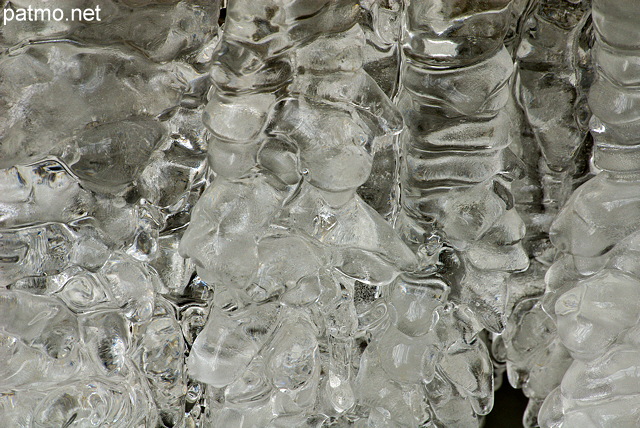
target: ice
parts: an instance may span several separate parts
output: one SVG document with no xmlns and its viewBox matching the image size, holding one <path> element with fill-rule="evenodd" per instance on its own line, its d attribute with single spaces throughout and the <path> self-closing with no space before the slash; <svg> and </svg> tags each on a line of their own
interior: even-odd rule
<svg viewBox="0 0 640 428">
<path fill-rule="evenodd" d="M 54 20 L 29 22 L 15 21 L 8 21 L 0 39 L 1 45 L 16 45 L 33 38 L 48 40 L 69 36 L 73 39 L 88 44 L 108 45 L 110 41 L 126 41 L 142 51 L 155 61 L 162 62 L 191 55 L 216 35 L 219 3 L 215 2 L 187 1 L 173 0 L 160 2 L 143 0 L 136 0 L 120 2 L 109 0 L 100 2 L 81 0 L 28 1 L 20 0 L 13 2 L 15 8 L 49 8 L 53 11 L 58 8 L 65 12 L 66 17 L 72 16 L 71 11 L 75 8 L 96 10 L 97 5 L 100 9 L 94 20 L 72 20 L 58 21 Z"/>
<path fill-rule="evenodd" d="M 435 321 L 435 310 L 446 302 L 449 292 L 449 287 L 444 282 L 430 278 L 422 281 L 419 279 L 407 277 L 403 277 L 396 281 L 390 294 L 390 300 L 392 303 L 395 313 L 398 330 L 409 336 L 418 337 L 428 333 Z"/>
<path fill-rule="evenodd" d="M 128 352 L 131 347 L 131 341 L 129 329 L 126 320 L 118 311 L 112 310 L 88 314 L 80 319 L 85 339 L 85 344 L 89 351 L 90 356 L 98 367 L 106 374 L 117 374 L 126 375 L 128 373 L 130 365 L 128 356 Z"/>
<path fill-rule="evenodd" d="M 291 203 L 288 220 L 304 231 L 325 244 L 338 246 L 346 248 L 353 247 L 379 254 L 397 266 L 410 270 L 416 265 L 416 258 L 394 232 L 390 225 L 360 199 L 357 195 L 342 206 L 333 208 L 325 199 L 325 195 L 312 188 L 302 189 L 298 199 L 295 204 Z M 361 273 L 359 278 L 363 279 L 367 277 Z"/>
<path fill-rule="evenodd" d="M 115 302 L 124 309 L 124 315 L 130 320 L 134 322 L 148 321 L 152 316 L 154 305 L 154 295 L 159 286 L 159 279 L 156 272 L 137 261 L 121 255 L 113 255 L 105 264 L 98 273 L 99 277 Z"/>
<path fill-rule="evenodd" d="M 408 10 L 408 18 L 406 24 L 407 33 L 403 42 L 403 47 L 407 56 L 434 66 L 453 67 L 473 63 L 482 54 L 499 49 L 510 23 L 510 0 L 500 0 L 488 3 L 459 0 L 445 3 L 431 0 L 410 3 Z M 482 27 L 485 31 L 478 31 Z"/>
<path fill-rule="evenodd" d="M 225 391 L 225 400 L 234 405 L 242 405 L 247 404 L 253 407 L 257 405 L 263 404 L 267 401 L 274 387 L 267 378 L 264 359 L 260 356 L 253 359 L 247 368 L 240 377 L 230 384 Z"/>
<path fill-rule="evenodd" d="M 597 257 L 609 251 L 612 246 L 633 232 L 636 228 L 634 218 L 640 214 L 637 205 L 636 187 L 633 182 L 604 174 L 596 177 L 574 192 L 566 210 L 559 215 L 551 230 L 551 238 L 555 246 L 574 255 L 584 257 Z M 581 242 L 584 236 L 592 237 L 587 242 Z"/>
<path fill-rule="evenodd" d="M 184 312 L 188 342 L 197 334 L 187 360 L 188 375 L 206 384 L 212 409 L 203 415 L 208 424 L 231 426 L 317 426 L 330 417 L 341 423 L 419 425 L 431 419 L 425 384 L 432 380 L 447 349 L 440 349 L 434 327 L 437 309 L 445 306 L 450 286 L 420 271 L 418 259 L 389 224 L 355 192 L 370 177 L 376 152 L 391 147 L 390 138 L 402 129 L 401 114 L 363 69 L 367 32 L 355 23 L 355 1 L 335 2 L 316 9 L 306 2 L 275 6 L 269 1 L 250 4 L 240 1 L 230 3 L 221 43 L 214 54 L 213 83 L 204 120 L 213 138 L 207 156 L 216 178 L 198 202 L 179 249 L 195 262 L 199 277 L 214 289 L 212 308 L 204 327 L 198 334 L 207 310 L 195 305 Z M 488 353 L 474 338 L 480 327 L 461 327 L 449 318 L 439 324 L 440 331 L 450 331 L 452 343 L 468 340 L 455 366 L 467 368 L 469 375 L 483 377 L 476 385 L 468 377 L 456 377 L 452 385 L 472 400 L 477 411 L 485 414 L 491 406 L 492 387 Z M 363 393 L 374 377 L 391 386 L 384 402 Z M 402 282 L 412 290 L 405 296 L 388 294 Z M 498 209 L 505 203 L 497 196 Z M 369 373 L 367 363 L 377 367 Z"/>
<path fill-rule="evenodd" d="M 375 351 L 367 349 L 363 355 L 356 381 L 356 395 L 359 402 L 373 409 L 367 419 L 368 425 L 379 426 L 389 426 L 416 425 L 428 419 L 424 401 L 416 400 L 411 400 L 411 392 L 415 396 L 423 395 L 418 387 L 408 388 L 406 392 L 397 382 L 390 381 L 381 367 Z"/>
<path fill-rule="evenodd" d="M 582 58 L 589 59 L 583 52 L 588 48 L 583 40 L 588 29 L 588 16 L 589 2 L 583 0 L 575 2 L 560 0 L 541 3 L 532 14 L 523 21 L 525 35 L 518 48 L 517 55 L 519 60 L 518 79 L 519 86 L 518 93 L 526 118 L 531 126 L 545 161 L 554 172 L 574 167 L 574 158 L 585 139 L 589 114 L 584 117 L 586 106 L 586 94 L 591 76 L 588 64 L 583 62 Z"/>
<path fill-rule="evenodd" d="M 4 290 L 1 295 L 3 333 L 21 338 L 21 342 L 43 352 L 51 358 L 64 359 L 70 354 L 80 338 L 79 329 L 77 321 L 70 311 L 60 302 L 54 298 L 42 296 L 35 296 L 24 292 Z"/>
<path fill-rule="evenodd" d="M 161 280 L 161 285 L 162 289 L 179 295 L 184 293 L 195 269 L 193 262 L 189 259 L 185 259 L 181 257 L 178 251 L 180 240 L 183 236 L 178 233 L 161 236 L 158 239 L 158 249 L 157 256 L 151 263 L 157 272 Z"/>
<path fill-rule="evenodd" d="M 99 380 L 89 383 L 75 381 L 55 389 L 48 393 L 35 409 L 31 426 L 44 427 L 53 423 L 60 426 L 69 425 L 73 423 L 82 424 L 102 425 L 107 424 L 119 428 L 129 426 L 152 424 L 156 422 L 156 414 L 147 414 L 142 410 L 149 406 L 148 397 L 141 391 L 135 391 L 126 383 L 116 383 L 109 381 Z M 91 401 L 84 398 L 91 397 Z"/>
<path fill-rule="evenodd" d="M 509 46 L 517 62 L 514 86 L 515 104 L 509 109 L 511 119 L 516 121 L 516 134 L 510 135 L 515 142 L 509 147 L 519 159 L 520 175 L 513 184 L 514 202 L 524 221 L 526 232 L 522 241 L 530 262 L 528 270 L 511 276 L 508 280 L 509 293 L 507 328 L 500 340 L 506 351 L 500 359 L 506 360 L 506 369 L 511 385 L 520 388 L 530 400 L 522 419 L 525 427 L 538 427 L 538 412 L 544 399 L 560 382 L 572 359 L 568 351 L 558 338 L 553 318 L 548 316 L 560 291 L 556 290 L 542 298 L 545 272 L 559 290 L 567 290 L 575 280 L 568 270 L 559 276 L 556 268 L 549 269 L 554 260 L 563 260 L 549 241 L 549 233 L 552 222 L 577 185 L 584 181 L 588 170 L 590 139 L 587 128 L 591 114 L 587 105 L 587 93 L 593 77 L 591 58 L 592 32 L 589 1 L 573 1 L 555 0 L 527 4 L 522 1 L 515 5 L 520 13 Z"/>
<path fill-rule="evenodd" d="M 502 371 L 530 399 L 523 421 L 527 427 L 635 426 L 639 420 L 635 376 L 640 308 L 635 302 L 638 278 L 637 171 L 638 32 L 632 24 L 636 10 L 611 0 L 594 0 L 592 24 L 589 1 L 340 0 L 106 1 L 101 22 L 10 22 L 0 34 L 0 326 L 0 417 L 8 426 L 219 427 L 479 427 L 493 406 Z M 92 0 L 52 0 L 31 5 L 65 10 L 99 6 Z M 6 7 L 30 6 L 19 0 Z"/>
<path fill-rule="evenodd" d="M 620 396 L 629 396 L 638 395 L 637 383 L 633 368 L 636 364 L 639 350 L 634 346 L 622 346 L 611 347 L 604 355 L 587 362 L 575 361 L 567 371 L 561 385 L 563 396 L 572 401 L 577 401 L 574 406 L 580 405 L 584 402 L 605 401 L 609 398 Z"/>
<path fill-rule="evenodd" d="M 296 141 L 301 151 L 300 158 L 300 167 L 307 172 L 309 183 L 326 191 L 338 192 L 356 188 L 365 182 L 370 173 L 373 159 L 366 149 L 368 129 L 353 109 L 335 107 L 329 104 L 319 103 L 303 98 L 284 103 L 278 112 L 277 125 L 272 131 L 277 135 L 284 134 Z M 336 125 L 332 127 L 323 126 L 329 119 Z"/>
<path fill-rule="evenodd" d="M 8 7 L 59 7 L 69 14 L 72 8 L 102 7 L 102 22 L 11 22 L 2 29 L 0 69 L 3 126 L 0 132 L 0 295 L 0 353 L 4 362 L 0 382 L 0 420 L 15 427 L 82 426 L 141 427 L 152 426 L 193 426 L 202 412 L 187 412 L 186 345 L 177 316 L 179 301 L 200 302 L 212 295 L 205 283 L 191 278 L 193 267 L 178 255 L 178 243 L 191 209 L 207 182 L 206 149 L 208 137 L 200 118 L 209 84 L 206 78 L 207 51 L 217 39 L 219 3 L 193 1 L 102 3 L 57 0 L 31 3 L 15 2 Z"/>
<path fill-rule="evenodd" d="M 579 282 L 576 286 L 559 297 L 555 305 L 555 313 L 557 317 L 558 335 L 576 359 L 591 359 L 613 344 L 621 333 L 635 325 L 640 313 L 640 308 L 636 307 L 634 298 L 638 285 L 638 279 L 614 270 L 603 270 L 598 274 Z"/>
<path fill-rule="evenodd" d="M 137 187 L 141 197 L 145 198 L 149 202 L 162 208 L 169 208 L 174 211 L 185 204 L 184 195 L 195 186 L 204 179 L 206 169 L 205 158 L 206 143 L 203 130 L 198 128 L 200 120 L 196 112 L 182 112 L 183 120 L 170 123 L 170 131 L 174 131 L 169 136 L 169 141 L 162 146 L 161 151 L 155 151 L 151 157 L 151 161 L 137 178 Z"/>
<path fill-rule="evenodd" d="M 615 47 L 623 47 L 635 50 L 639 47 L 638 39 L 640 35 L 637 27 L 633 24 L 637 18 L 638 14 L 638 10 L 631 5 L 624 2 L 609 0 L 593 2 L 593 17 L 594 23 L 599 35 L 603 39 L 601 45 Z"/>
<path fill-rule="evenodd" d="M 573 360 L 563 377 L 560 387 L 546 398 L 540 410 L 539 419 L 543 427 L 583 426 L 634 426 L 638 420 L 638 395 L 632 379 L 636 367 L 638 309 L 635 304 L 638 278 L 630 259 L 637 250 L 636 204 L 635 185 L 638 171 L 634 164 L 635 126 L 634 101 L 638 94 L 623 68 L 616 65 L 638 55 L 634 32 L 630 31 L 623 42 L 619 33 L 635 17 L 624 3 L 596 1 L 592 7 L 596 39 L 595 44 L 596 78 L 591 87 L 589 103 L 594 115 L 590 123 L 595 143 L 594 165 L 599 169 L 599 174 L 578 188 L 573 194 L 551 228 L 551 241 L 563 255 L 549 270 L 547 277 L 548 294 L 543 299 L 543 307 L 556 319 L 557 337 L 568 350 Z M 624 149 L 628 152 L 627 160 L 619 165 L 614 161 Z"/>
<path fill-rule="evenodd" d="M 434 420 L 445 426 L 478 426 L 478 421 L 477 416 L 471 406 L 471 403 L 463 398 L 451 383 L 440 373 L 436 372 L 435 378 L 431 383 L 431 387 L 426 390 L 434 413 Z"/>
<path fill-rule="evenodd" d="M 540 403 L 555 388 L 559 385 L 566 370 L 573 361 L 568 351 L 557 338 L 556 327 L 552 319 L 543 310 L 538 298 L 523 299 L 517 304 L 512 313 L 503 337 L 508 346 L 506 350 L 507 372 L 511 384 L 522 389 L 530 400 L 529 405 L 535 407 L 536 402 Z M 537 419 L 537 410 L 534 415 Z"/>
<path fill-rule="evenodd" d="M 64 283 L 63 287 L 57 294 L 65 303 L 69 308 L 75 312 L 80 313 L 92 308 L 102 306 L 109 307 L 109 297 L 107 291 L 98 279 L 90 272 L 81 272 L 76 272 L 74 276 L 70 278 Z"/>
<path fill-rule="evenodd" d="M 187 362 L 190 376 L 200 381 L 220 388 L 228 385 L 239 377 L 264 344 L 276 324 L 276 318 L 279 308 L 272 303 L 253 308 L 237 309 L 238 313 L 226 313 L 216 308 L 212 309 L 204 329 L 198 334 Z"/>
<path fill-rule="evenodd" d="M 436 361 L 433 355 L 435 353 L 433 349 L 433 337 L 429 336 L 423 336 L 419 338 L 410 337 L 405 335 L 394 327 L 389 327 L 378 339 L 375 347 L 381 367 L 385 372 L 389 378 L 399 383 L 409 385 L 422 382 L 422 381 L 429 382 L 433 379 Z"/>
<path fill-rule="evenodd" d="M 58 274 L 69 265 L 71 256 L 74 237 L 73 233 L 66 225 L 59 223 L 45 223 L 40 225 L 14 229 L 5 229 L 0 232 L 0 265 L 2 269 L 0 273 L 0 285 L 6 286 L 23 277 Z"/>
<path fill-rule="evenodd" d="M 397 90 L 397 83 L 399 59 L 398 55 L 399 23 L 403 3 L 395 0 L 386 2 L 374 1 L 362 1 L 361 5 L 366 11 L 362 19 L 361 26 L 364 30 L 367 43 L 363 53 L 364 57 L 364 69 L 376 82 L 391 99 Z"/>
<path fill-rule="evenodd" d="M 155 402 L 159 410 L 160 416 L 166 425 L 178 426 L 183 422 L 185 415 L 184 408 L 187 389 L 184 363 L 185 343 L 180 325 L 176 318 L 175 309 L 168 301 L 160 301 L 156 306 L 154 314 L 151 320 L 139 334 L 141 338 L 138 354 L 138 364 L 148 379 Z"/>
<path fill-rule="evenodd" d="M 144 166 L 151 153 L 156 147 L 164 131 L 156 122 L 149 120 L 135 121 L 121 121 L 116 123 L 97 126 L 78 135 L 77 139 L 79 148 L 73 153 L 80 158 L 75 162 L 70 162 L 72 170 L 85 182 L 95 182 L 112 187 L 116 187 L 128 184 L 136 178 Z M 133 146 L 128 142 L 137 141 L 137 145 Z"/>
<path fill-rule="evenodd" d="M 360 1 L 363 8 L 360 24 L 365 36 L 366 43 L 363 49 L 363 68 L 389 98 L 393 99 L 397 95 L 400 60 L 399 43 L 401 20 L 402 2 L 396 1 Z M 372 172 L 367 181 L 359 188 L 358 193 L 366 202 L 387 219 L 391 218 L 396 214 L 399 195 L 397 159 L 398 155 L 398 148 L 396 140 L 390 136 L 380 139 L 376 146 L 372 167 Z"/>
<path fill-rule="evenodd" d="M 258 250 L 257 241 L 264 230 L 264 226 L 276 212 L 285 196 L 268 184 L 264 176 L 255 176 L 236 181 L 216 180 L 201 197 L 193 212 L 192 224 L 198 225 L 198 229 L 192 227 L 187 230 L 181 243 L 181 253 L 191 258 L 198 267 L 198 272 L 202 279 L 212 286 L 222 282 L 240 288 L 247 287 L 257 267 L 258 261 Z"/>
<path fill-rule="evenodd" d="M 272 337 L 272 346 L 266 351 L 269 357 L 265 363 L 265 368 L 269 379 L 272 385 L 282 391 L 293 392 L 309 383 L 319 369 L 317 352 L 318 344 L 316 337 L 315 326 L 303 317 L 294 313 L 282 315 L 287 319 L 278 326 L 276 334 Z"/>
<path fill-rule="evenodd" d="M 30 166 L 24 166 L 20 165 L 1 170 L 0 187 L 4 196 L 0 206 L 0 226 L 7 227 L 22 225 L 37 221 L 70 222 L 86 215 L 91 201 L 91 195 L 82 189 L 76 179 L 61 163 L 54 161 L 43 161 Z"/>
<path fill-rule="evenodd" d="M 464 2 L 443 3 L 420 1 L 410 3 L 406 13 L 402 39 L 405 58 L 402 64 L 400 91 L 396 99 L 405 119 L 406 129 L 399 139 L 403 161 L 400 166 L 401 210 L 396 226 L 408 241 L 420 249 L 425 265 L 435 254 L 426 251 L 428 236 L 438 235 L 444 252 L 447 248 L 454 249 L 451 260 L 458 267 L 445 269 L 445 275 L 452 289 L 451 298 L 471 308 L 490 331 L 502 331 L 507 307 L 507 274 L 524 270 L 529 266 L 529 259 L 520 242 L 524 236 L 523 222 L 513 210 L 514 202 L 510 189 L 513 178 L 509 170 L 509 146 L 513 141 L 515 121 L 511 119 L 513 103 L 510 82 L 513 71 L 513 61 L 502 40 L 510 24 L 510 1 L 479 4 Z M 483 25 L 490 30 L 484 32 L 477 30 Z"/>
<path fill-rule="evenodd" d="M 124 144 L 123 138 L 150 132 L 149 139 L 141 148 L 154 144 L 162 134 L 162 127 L 152 118 L 179 104 L 180 86 L 177 78 L 168 67 L 149 63 L 141 55 L 105 48 L 98 50 L 61 42 L 29 45 L 0 61 L 0 74 L 6 76 L 0 88 L 5 100 L 1 113 L 5 120 L 0 134 L 2 138 L 3 167 L 40 159 L 53 149 L 63 150 L 64 145 L 80 145 L 78 154 L 68 148 L 70 164 L 80 162 L 77 168 L 81 173 L 87 168 L 82 159 L 89 160 L 92 152 L 104 162 L 106 152 L 100 152 L 100 144 L 113 144 L 122 151 L 130 150 L 133 146 Z M 112 143 L 103 139 L 107 136 L 115 139 Z M 94 143 L 84 142 L 85 138 L 95 139 Z M 116 122 L 124 123 L 120 130 Z M 85 173 L 90 175 L 96 171 L 90 170 Z M 68 100 L 61 105 L 59 99 Z M 91 102 L 100 98 L 100 103 Z M 94 149 L 90 144 L 98 144 Z M 29 121 L 25 116 L 29 112 Z"/>
</svg>

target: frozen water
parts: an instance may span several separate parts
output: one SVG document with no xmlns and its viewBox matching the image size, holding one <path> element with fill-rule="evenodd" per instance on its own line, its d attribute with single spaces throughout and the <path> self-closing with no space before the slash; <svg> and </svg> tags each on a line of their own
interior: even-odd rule
<svg viewBox="0 0 640 428">
<path fill-rule="evenodd" d="M 200 117 L 208 84 L 204 81 L 208 46 L 217 40 L 218 2 L 102 2 L 103 22 L 9 22 L 0 33 L 0 90 L 2 94 L 0 144 L 0 345 L 3 364 L 0 376 L 0 419 L 10 427 L 99 426 L 121 427 L 192 426 L 197 418 L 187 410 L 187 381 L 184 363 L 186 349 L 178 314 L 181 294 L 207 294 L 191 280 L 193 268 L 178 255 L 178 243 L 192 207 L 207 180 L 205 163 L 207 139 Z M 93 6 L 93 2 L 57 1 L 46 3 L 13 2 L 10 7 L 58 7 L 69 13 L 72 8 Z"/>
<path fill-rule="evenodd" d="M 227 0 L 105 0 L 100 22 L 8 22 L 0 32 L 0 383 L 0 420 L 13 427 L 81 426 L 146 427 L 479 427 L 494 405 L 493 390 L 503 372 L 530 400 L 523 420 L 526 427 L 631 427 L 640 424 L 637 383 L 639 243 L 638 216 L 638 13 L 631 1 L 597 0 L 463 0 Z M 5 7 L 93 8 L 95 2 L 64 0 L 30 3 L 18 0 Z"/>
</svg>

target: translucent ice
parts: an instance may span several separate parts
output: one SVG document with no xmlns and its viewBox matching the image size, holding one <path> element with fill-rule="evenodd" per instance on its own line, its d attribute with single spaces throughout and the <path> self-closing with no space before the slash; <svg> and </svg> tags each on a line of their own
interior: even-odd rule
<svg viewBox="0 0 640 428">
<path fill-rule="evenodd" d="M 455 249 L 460 268 L 455 275 L 451 269 L 445 275 L 452 284 L 452 298 L 472 308 L 488 329 L 499 332 L 503 327 L 507 300 L 506 273 L 527 269 L 529 261 L 519 242 L 524 236 L 522 222 L 514 213 L 506 162 L 512 124 L 507 109 L 511 95 L 509 83 L 513 70 L 513 61 L 501 42 L 510 23 L 509 1 L 475 4 L 461 2 L 447 6 L 436 2 L 418 1 L 408 5 L 403 38 L 404 56 L 398 105 L 405 113 L 406 130 L 400 138 L 404 159 L 401 169 L 402 209 L 397 226 L 416 248 L 426 245 L 425 238 L 433 233 L 441 236 L 449 247 Z M 507 240 L 501 237 L 501 231 L 509 231 Z M 490 291 L 483 291 L 484 284 L 490 284 Z M 491 30 L 478 31 L 483 26 Z"/>
<path fill-rule="evenodd" d="M 593 426 L 637 426 L 639 402 L 633 379 L 637 366 L 637 337 L 638 309 L 635 304 L 637 292 L 638 272 L 632 260 L 637 250 L 637 195 L 638 165 L 634 162 L 636 146 L 634 128 L 638 113 L 633 104 L 639 91 L 623 67 L 616 67 L 621 63 L 632 65 L 639 52 L 637 44 L 638 30 L 630 24 L 634 19 L 635 9 L 623 2 L 594 1 L 593 14 L 596 37 L 595 48 L 596 78 L 589 96 L 589 103 L 594 114 L 590 124 L 595 143 L 594 163 L 602 172 L 576 190 L 551 228 L 552 243 L 565 255 L 553 265 L 547 276 L 547 295 L 542 299 L 546 309 L 555 317 L 558 337 L 569 351 L 573 360 L 557 389 L 546 398 L 539 414 L 541 425 L 546 427 Z M 622 150 L 630 153 L 625 163 L 614 161 Z M 629 29 L 624 39 L 620 39 L 622 29 Z M 616 100 L 616 108 L 611 108 L 611 100 Z"/>
<path fill-rule="evenodd" d="M 0 90 L 2 94 L 0 139 L 0 347 L 3 363 L 0 375 L 0 419 L 9 426 L 23 427 L 76 426 L 148 427 L 155 426 L 193 426 L 199 416 L 187 410 L 187 383 L 184 366 L 186 350 L 177 308 L 184 299 L 193 304 L 212 293 L 193 276 L 193 267 L 178 256 L 178 243 L 190 210 L 207 182 L 205 161 L 206 133 L 200 118 L 208 85 L 205 75 L 210 45 L 216 41 L 219 2 L 163 1 L 90 2 L 69 0 L 47 2 L 12 2 L 7 8 L 46 7 L 71 13 L 71 8 L 102 7 L 102 21 L 9 22 L 0 33 Z"/>
</svg>

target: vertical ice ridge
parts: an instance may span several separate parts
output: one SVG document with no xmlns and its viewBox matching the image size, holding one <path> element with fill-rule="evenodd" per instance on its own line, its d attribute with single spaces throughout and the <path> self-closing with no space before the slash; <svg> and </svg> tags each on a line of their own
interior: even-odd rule
<svg viewBox="0 0 640 428">
<path fill-rule="evenodd" d="M 183 253 L 195 260 L 201 278 L 216 289 L 211 311 L 203 330 L 196 336 L 187 362 L 189 376 L 206 385 L 206 423 L 231 427 L 272 426 L 437 426 L 449 424 L 474 427 L 493 405 L 491 362 L 485 344 L 476 336 L 480 328 L 466 309 L 448 302 L 449 287 L 442 280 L 424 274 L 415 256 L 389 224 L 355 193 L 370 175 L 373 155 L 378 143 L 401 131 L 402 119 L 392 102 L 364 70 L 366 35 L 356 23 L 361 13 L 357 3 L 341 1 L 284 3 L 275 1 L 251 2 L 251 19 L 240 22 L 249 6 L 248 2 L 229 2 L 228 18 L 212 76 L 215 83 L 204 118 L 213 138 L 208 157 L 217 177 L 198 203 L 181 245 Z"/>
<path fill-rule="evenodd" d="M 396 97 L 399 85 L 400 53 L 399 39 L 401 35 L 403 0 L 361 0 L 362 9 L 360 24 L 365 33 L 366 45 L 363 50 L 364 60 L 364 69 L 393 101 Z M 376 149 L 371 174 L 367 182 L 358 189 L 358 194 L 370 205 L 388 220 L 394 221 L 399 207 L 398 165 L 398 153 L 399 149 L 395 135 L 390 135 L 385 139 L 381 141 Z"/>
<path fill-rule="evenodd" d="M 637 334 L 640 311 L 637 298 L 640 279 L 637 267 L 639 194 L 638 180 L 639 174 L 637 135 L 640 113 L 636 101 L 640 95 L 635 72 L 640 56 L 640 31 L 637 25 L 638 9 L 635 3 L 597 0 L 593 2 L 593 19 L 596 35 L 593 55 L 596 77 L 589 94 L 589 104 L 593 113 L 590 125 L 595 144 L 594 164 L 601 172 L 576 190 L 551 227 L 551 240 L 562 256 L 550 267 L 546 280 L 547 289 L 541 306 L 554 317 L 559 339 L 571 354 L 572 360 L 560 384 L 545 400 L 539 414 L 539 422 L 542 427 L 571 427 L 581 425 L 608 427 L 637 426 L 640 422 L 638 381 L 638 341 Z"/>
<path fill-rule="evenodd" d="M 507 294 L 506 281 L 510 274 L 527 268 L 529 260 L 520 243 L 524 233 L 523 222 L 515 211 L 509 184 L 513 178 L 510 145 L 514 131 L 513 106 L 510 83 L 513 72 L 513 62 L 502 41 L 511 23 L 511 1 L 498 1 L 488 3 L 413 1 L 406 8 L 403 41 L 403 61 L 398 105 L 404 116 L 406 129 L 400 138 L 402 151 L 401 180 L 402 212 L 398 221 L 401 232 L 418 252 L 434 258 L 430 243 L 440 241 L 447 244 L 439 251 L 441 267 L 444 263 L 443 275 L 452 285 L 452 299 L 469 307 L 484 326 L 497 333 L 503 329 Z"/>
<path fill-rule="evenodd" d="M 391 323 L 375 334 L 362 357 L 358 380 L 359 390 L 380 391 L 362 394 L 362 399 L 377 410 L 369 414 L 368 424 L 386 426 L 392 421 L 405 426 L 412 426 L 419 421 L 420 401 L 424 407 L 422 426 L 477 426 L 482 416 L 491 410 L 493 403 L 493 386 L 490 359 L 484 344 L 476 335 L 478 326 L 465 310 L 449 301 L 450 288 L 445 282 L 430 275 L 432 267 L 424 263 L 417 272 L 405 273 L 393 284 L 384 298 Z M 386 79 L 384 87 L 397 99 L 401 64 L 400 47 L 405 1 L 383 1 L 367 2 L 371 26 L 366 33 L 369 49 L 365 51 L 365 68 L 378 81 Z M 372 174 L 368 182 L 358 190 L 365 195 L 369 185 L 380 196 L 390 194 L 391 209 L 378 210 L 393 222 L 398 215 L 399 203 L 399 168 L 400 162 L 398 138 L 394 137 L 392 142 L 376 152 Z M 393 391 L 397 381 L 405 391 L 410 391 L 417 405 L 407 410 L 397 400 L 400 391 Z M 381 171 L 396 182 L 390 191 L 385 187 L 390 184 L 376 167 L 376 159 L 388 169 Z M 433 255 L 439 250 L 440 242 L 435 238 L 428 246 Z M 367 56 L 372 46 L 378 50 L 371 56 Z M 415 420 L 408 417 L 413 412 Z M 388 67 L 395 62 L 396 68 Z"/>
<path fill-rule="evenodd" d="M 532 130 L 541 153 L 543 162 L 540 166 L 544 196 L 543 202 L 547 211 L 554 213 L 565 203 L 572 189 L 572 182 L 581 174 L 578 156 L 587 143 L 590 113 L 587 104 L 587 91 L 592 79 L 589 57 L 590 33 L 591 27 L 590 0 L 577 1 L 555 0 L 536 2 L 529 15 L 523 20 L 521 41 L 516 52 L 517 64 L 517 87 L 518 101 Z"/>
<path fill-rule="evenodd" d="M 537 426 L 537 414 L 544 399 L 560 382 L 570 360 L 568 352 L 556 337 L 554 323 L 542 309 L 539 300 L 544 290 L 544 275 L 554 259 L 556 251 L 549 241 L 549 229 L 552 222 L 575 188 L 586 179 L 588 164 L 586 157 L 591 142 L 588 132 L 589 113 L 586 94 L 592 77 L 589 58 L 591 21 L 590 16 L 590 1 L 531 1 L 519 24 L 518 44 L 514 46 L 517 68 L 514 89 L 520 109 L 515 114 L 521 115 L 521 138 L 514 150 L 523 161 L 524 173 L 514 184 L 516 204 L 526 224 L 527 234 L 523 243 L 531 259 L 529 270 L 510 277 L 510 297 L 507 326 L 503 336 L 495 338 L 493 345 L 494 355 L 505 361 L 509 380 L 514 387 L 521 388 L 530 401 L 523 419 L 524 426 Z"/>
<path fill-rule="evenodd" d="M 195 208 L 192 219 L 180 249 L 197 263 L 199 276 L 215 289 L 211 311 L 202 331 L 195 337 L 187 362 L 189 376 L 207 386 L 204 423 L 228 427 L 275 426 L 393 425 L 418 426 L 431 418 L 423 382 L 431 379 L 439 355 L 434 331 L 428 335 L 436 308 L 443 311 L 447 290 L 435 281 L 432 286 L 419 280 L 406 292 L 403 277 L 417 268 L 416 257 L 387 222 L 355 193 L 371 174 L 373 154 L 380 143 L 401 130 L 403 118 L 375 80 L 364 71 L 366 37 L 358 22 L 362 12 L 357 1 L 345 0 L 310 1 L 240 0 L 229 1 L 224 31 L 211 74 L 214 84 L 203 119 L 212 136 L 208 159 L 216 177 Z M 470 367 L 458 374 L 453 366 L 444 368 L 442 376 L 453 375 L 460 390 L 448 391 L 455 398 L 463 394 L 474 396 L 479 413 L 488 411 L 486 359 L 479 359 L 483 375 L 477 383 Z M 458 365 L 484 350 L 479 342 L 464 343 L 459 331 L 446 342 L 458 352 Z M 396 317 L 408 316 L 406 331 L 419 339 L 397 332 Z M 414 313 L 397 312 L 408 308 L 415 297 Z"/>
</svg>

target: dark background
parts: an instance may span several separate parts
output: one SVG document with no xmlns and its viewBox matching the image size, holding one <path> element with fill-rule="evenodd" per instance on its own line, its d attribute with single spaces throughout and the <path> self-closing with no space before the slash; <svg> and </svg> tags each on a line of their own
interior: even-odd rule
<svg viewBox="0 0 640 428">
<path fill-rule="evenodd" d="M 519 428 L 523 427 L 522 423 L 522 419 L 528 400 L 520 390 L 513 389 L 505 378 L 500 388 L 495 393 L 494 407 L 491 413 L 485 419 L 485 423 L 484 428 Z"/>
</svg>

